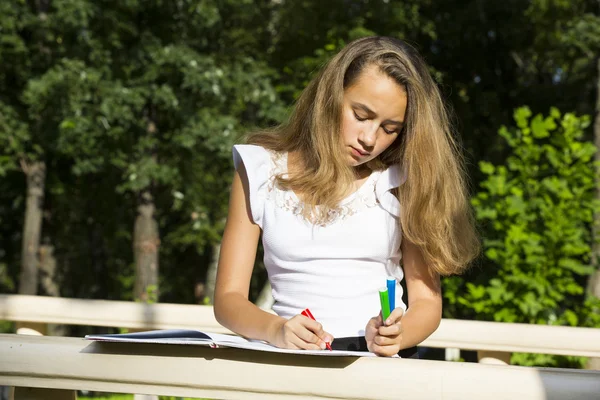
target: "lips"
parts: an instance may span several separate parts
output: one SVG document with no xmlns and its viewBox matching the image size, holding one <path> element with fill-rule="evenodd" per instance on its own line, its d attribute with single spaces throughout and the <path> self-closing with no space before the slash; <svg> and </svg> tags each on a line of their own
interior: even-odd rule
<svg viewBox="0 0 600 400">
<path fill-rule="evenodd" d="M 370 155 L 370 153 L 368 152 L 363 151 L 358 149 L 351 146 L 351 147 L 353 151 L 356 155 L 364 157 Z"/>
</svg>

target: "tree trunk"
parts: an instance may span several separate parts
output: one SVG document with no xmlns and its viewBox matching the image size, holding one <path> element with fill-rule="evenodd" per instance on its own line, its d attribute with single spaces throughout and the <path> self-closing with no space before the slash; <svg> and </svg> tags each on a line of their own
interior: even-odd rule
<svg viewBox="0 0 600 400">
<path fill-rule="evenodd" d="M 56 280 L 56 260 L 53 253 L 55 247 L 47 243 L 40 246 L 40 283 L 44 294 L 55 297 L 60 297 L 59 286 Z"/>
<path fill-rule="evenodd" d="M 216 279 L 218 263 L 220 255 L 220 249 L 221 247 L 220 242 L 212 245 L 212 253 L 211 262 L 209 265 L 206 276 L 206 283 L 204 289 L 204 297 L 208 298 L 209 304 L 214 304 L 214 295 Z"/>
<path fill-rule="evenodd" d="M 153 198 L 149 191 L 144 191 L 141 196 L 140 204 L 138 207 L 138 215 L 135 222 L 134 233 L 135 278 L 134 291 L 134 298 L 146 302 L 154 302 L 158 301 L 158 248 L 160 244 L 158 225 L 154 217 L 155 207 L 153 202 Z"/>
<path fill-rule="evenodd" d="M 56 260 L 53 253 L 55 248 L 46 239 L 43 244 L 40 247 L 40 286 L 43 294 L 54 297 L 60 297 L 60 287 L 56 277 Z M 47 330 L 46 334 L 50 336 L 64 336 L 68 333 L 65 325 L 57 324 L 47 324 Z"/>
<path fill-rule="evenodd" d="M 149 303 L 157 302 L 159 294 L 158 289 L 158 250 L 160 243 L 160 239 L 158 229 L 158 225 L 154 217 L 155 207 L 151 193 L 148 191 L 144 191 L 141 196 L 134 228 L 134 241 L 135 271 L 134 298 Z M 141 394 L 134 394 L 134 400 L 158 400 L 158 396 Z"/>
<path fill-rule="evenodd" d="M 42 223 L 46 167 L 44 161 L 37 161 L 30 164 L 22 162 L 22 168 L 27 178 L 27 196 L 24 227 L 23 227 L 22 250 L 21 269 L 19 285 L 19 294 L 24 294 L 33 295 L 37 294 L 38 280 L 38 271 L 40 238 Z"/>
<path fill-rule="evenodd" d="M 600 263 L 600 213 L 596 213 L 594 217 L 593 236 L 594 240 L 592 250 L 592 255 L 591 259 L 596 268 L 595 272 L 589 277 L 587 288 L 587 295 L 600 298 L 600 270 L 598 266 Z M 600 58 L 597 59 L 597 75 L 596 110 L 594 124 L 594 142 L 597 149 L 595 156 L 596 163 L 600 163 Z M 600 358 L 589 358 L 587 365 L 587 369 L 600 370 Z M 596 172 L 596 198 L 600 200 L 600 167 Z"/>
</svg>

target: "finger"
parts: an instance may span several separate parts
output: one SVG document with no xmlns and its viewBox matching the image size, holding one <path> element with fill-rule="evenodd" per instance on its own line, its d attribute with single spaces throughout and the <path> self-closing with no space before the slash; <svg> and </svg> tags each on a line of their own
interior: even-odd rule
<svg viewBox="0 0 600 400">
<path fill-rule="evenodd" d="M 371 350 L 373 353 L 379 356 L 386 357 L 390 357 L 398 353 L 399 349 L 399 346 L 381 346 L 374 343 Z"/>
<path fill-rule="evenodd" d="M 305 317 L 299 315 L 290 319 L 285 325 L 286 327 L 284 335 L 284 339 L 286 344 L 290 344 L 288 348 L 303 349 L 307 348 L 307 338 L 308 340 L 311 333 L 304 325 L 304 321 Z"/>
<path fill-rule="evenodd" d="M 376 337 L 375 335 L 373 342 L 378 346 L 382 347 L 393 346 L 398 346 L 399 348 L 399 345 L 397 341 L 397 337 L 392 337 L 377 335 Z"/>
<path fill-rule="evenodd" d="M 310 343 L 315 343 L 322 348 L 326 347 L 324 343 L 331 343 L 334 338 L 331 334 L 325 331 L 324 330 L 321 324 L 311 319 L 306 320 L 302 320 L 306 328 L 315 335 L 317 339 L 313 337 L 309 338 L 301 337 Z"/>
<path fill-rule="evenodd" d="M 377 319 L 376 317 L 372 317 L 368 322 L 366 326 L 366 331 L 377 331 L 380 325 L 377 324 Z"/>
<path fill-rule="evenodd" d="M 288 337 L 290 338 L 286 338 L 285 344 L 285 348 L 290 349 L 292 349 L 297 350 L 302 349 L 304 348 L 300 346 L 303 344 L 301 340 L 298 339 L 300 338 L 294 337 Z"/>
<path fill-rule="evenodd" d="M 313 344 L 318 345 L 318 343 L 323 341 L 316 335 L 310 331 L 306 329 L 303 329 L 296 333 L 298 337 L 298 338 L 308 344 Z"/>
<path fill-rule="evenodd" d="M 378 316 L 373 317 L 368 321 L 367 326 L 372 326 L 376 328 L 384 324 L 383 323 L 381 312 L 377 315 Z"/>
<path fill-rule="evenodd" d="M 310 343 L 302 341 L 299 347 L 304 350 L 324 350 L 326 346 L 325 346 L 324 342 L 321 341 L 322 345 L 321 347 L 321 344 Z"/>
<path fill-rule="evenodd" d="M 314 344 L 318 347 L 317 348 L 323 349 L 327 348 L 326 343 L 330 343 L 333 342 L 334 338 L 330 333 L 324 331 L 322 324 L 316 321 L 301 314 L 297 316 L 302 325 L 305 327 L 306 331 L 304 332 L 299 332 L 298 336 L 306 342 Z M 312 332 L 312 335 L 306 332 Z"/>
<path fill-rule="evenodd" d="M 389 317 L 385 320 L 385 325 L 388 326 L 393 324 L 399 321 L 402 317 L 404 313 L 403 309 L 399 307 L 396 307 L 392 312 Z"/>
<path fill-rule="evenodd" d="M 386 336 L 399 336 L 402 332 L 402 324 L 399 322 L 389 326 L 383 326 L 379 327 L 378 332 L 379 335 Z"/>
<path fill-rule="evenodd" d="M 287 341 L 290 345 L 289 349 L 290 348 L 295 349 L 300 349 L 305 350 L 310 349 L 315 350 L 320 348 L 315 344 L 309 343 L 305 341 L 300 337 L 298 335 L 296 332 L 290 332 L 288 336 L 287 337 Z"/>
<path fill-rule="evenodd" d="M 305 324 L 306 328 L 313 332 L 314 334 L 320 338 L 325 334 L 323 327 L 319 322 L 309 319 Z"/>
<path fill-rule="evenodd" d="M 326 347 L 325 342 L 321 340 L 318 337 L 316 342 L 309 342 L 305 341 L 300 338 L 299 339 L 303 341 L 302 342 L 301 344 L 301 348 L 307 350 L 324 350 Z"/>
</svg>

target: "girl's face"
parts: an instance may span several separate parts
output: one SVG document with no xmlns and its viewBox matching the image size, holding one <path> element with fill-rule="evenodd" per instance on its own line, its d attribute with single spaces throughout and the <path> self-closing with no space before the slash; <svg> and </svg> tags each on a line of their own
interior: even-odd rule
<svg viewBox="0 0 600 400">
<path fill-rule="evenodd" d="M 371 65 L 364 69 L 352 86 L 345 88 L 342 112 L 342 145 L 350 166 L 356 167 L 360 166 L 377 157 L 395 141 L 402 129 L 407 105 L 407 96 L 404 89 L 391 78 L 380 71 L 378 67 Z"/>
</svg>

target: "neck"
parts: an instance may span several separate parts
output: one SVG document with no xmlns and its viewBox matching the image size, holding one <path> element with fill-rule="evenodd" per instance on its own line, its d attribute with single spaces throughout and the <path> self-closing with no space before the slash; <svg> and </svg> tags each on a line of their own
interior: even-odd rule
<svg viewBox="0 0 600 400">
<path fill-rule="evenodd" d="M 372 172 L 370 168 L 365 164 L 361 164 L 361 165 L 354 167 L 354 171 L 356 179 L 356 180 L 360 180 L 365 178 L 369 176 Z"/>
</svg>

